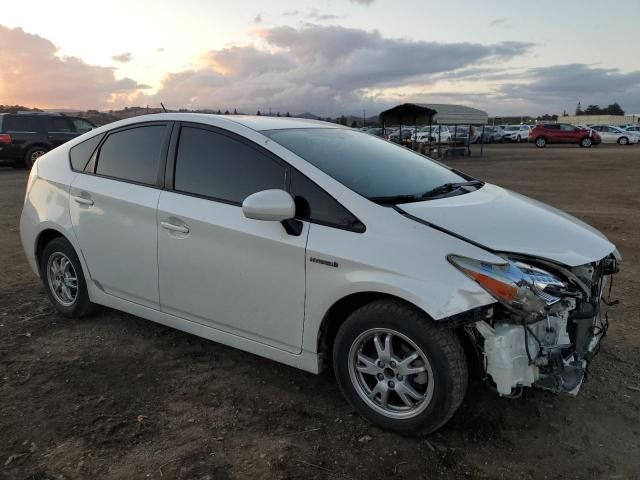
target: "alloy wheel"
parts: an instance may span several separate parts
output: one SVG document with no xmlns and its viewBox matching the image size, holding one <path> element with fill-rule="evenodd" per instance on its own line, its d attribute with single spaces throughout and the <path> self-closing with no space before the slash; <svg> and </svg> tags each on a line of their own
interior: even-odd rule
<svg viewBox="0 0 640 480">
<path fill-rule="evenodd" d="M 55 252 L 49 258 L 47 265 L 47 279 L 49 287 L 55 299 L 62 305 L 66 307 L 73 305 L 77 299 L 78 293 L 78 281 L 76 272 L 70 259 L 64 254 L 60 252 Z"/>
<path fill-rule="evenodd" d="M 433 397 L 434 388 L 432 367 L 426 355 L 417 344 L 400 332 L 385 328 L 377 328 L 364 331 L 353 341 L 349 353 L 349 376 L 360 398 L 372 409 L 387 417 L 406 419 L 415 417 L 424 411 L 429 405 Z"/>
</svg>

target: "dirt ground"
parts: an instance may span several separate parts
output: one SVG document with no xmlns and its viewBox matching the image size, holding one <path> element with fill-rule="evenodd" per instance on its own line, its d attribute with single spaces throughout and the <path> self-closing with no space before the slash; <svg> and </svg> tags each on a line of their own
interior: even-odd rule
<svg viewBox="0 0 640 480">
<path fill-rule="evenodd" d="M 462 408 L 445 428 L 426 439 L 407 439 L 380 430 L 358 417 L 339 394 L 331 373 L 316 376 L 106 308 L 100 315 L 77 322 L 54 314 L 41 286 L 26 264 L 19 241 L 18 222 L 27 173 L 0 167 L 0 479 L 130 479 L 134 478 L 165 479 L 376 479 L 380 478 L 419 479 L 640 478 L 640 289 L 640 146 L 581 149 L 573 146 L 536 149 L 529 145 L 499 145 L 487 147 L 484 155 L 449 161 L 456 168 L 564 209 L 602 230 L 623 252 L 623 269 L 614 284 L 614 296 L 622 302 L 611 311 L 611 329 L 579 397 L 556 397 L 536 390 L 517 400 L 500 399 L 478 382 L 472 382 Z"/>
</svg>

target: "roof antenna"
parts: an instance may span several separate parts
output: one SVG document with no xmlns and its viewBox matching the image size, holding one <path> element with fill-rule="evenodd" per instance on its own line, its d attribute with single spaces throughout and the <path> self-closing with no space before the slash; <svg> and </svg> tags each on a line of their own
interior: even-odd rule
<svg viewBox="0 0 640 480">
<path fill-rule="evenodd" d="M 168 113 L 168 112 L 163 103 L 161 101 L 160 104 L 164 111 L 164 113 Z"/>
</svg>

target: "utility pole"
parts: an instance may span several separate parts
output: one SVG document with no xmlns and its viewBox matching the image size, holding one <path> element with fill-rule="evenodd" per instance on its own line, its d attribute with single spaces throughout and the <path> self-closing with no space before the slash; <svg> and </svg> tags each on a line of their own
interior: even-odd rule
<svg viewBox="0 0 640 480">
<path fill-rule="evenodd" d="M 367 110 L 363 109 L 363 127 L 366 126 L 366 111 Z"/>
</svg>

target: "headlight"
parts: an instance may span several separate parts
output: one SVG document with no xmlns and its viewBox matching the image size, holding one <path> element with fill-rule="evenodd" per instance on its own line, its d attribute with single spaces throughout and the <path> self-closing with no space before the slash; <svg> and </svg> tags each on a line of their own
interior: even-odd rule
<svg viewBox="0 0 640 480">
<path fill-rule="evenodd" d="M 566 285 L 554 276 L 536 267 L 519 262 L 507 260 L 502 263 L 489 263 L 465 257 L 454 255 L 449 255 L 448 260 L 466 275 L 475 281 L 505 306 L 514 311 L 530 315 L 541 316 L 545 314 L 545 308 L 561 299 L 543 291 L 547 286 L 551 285 L 562 288 Z"/>
</svg>

